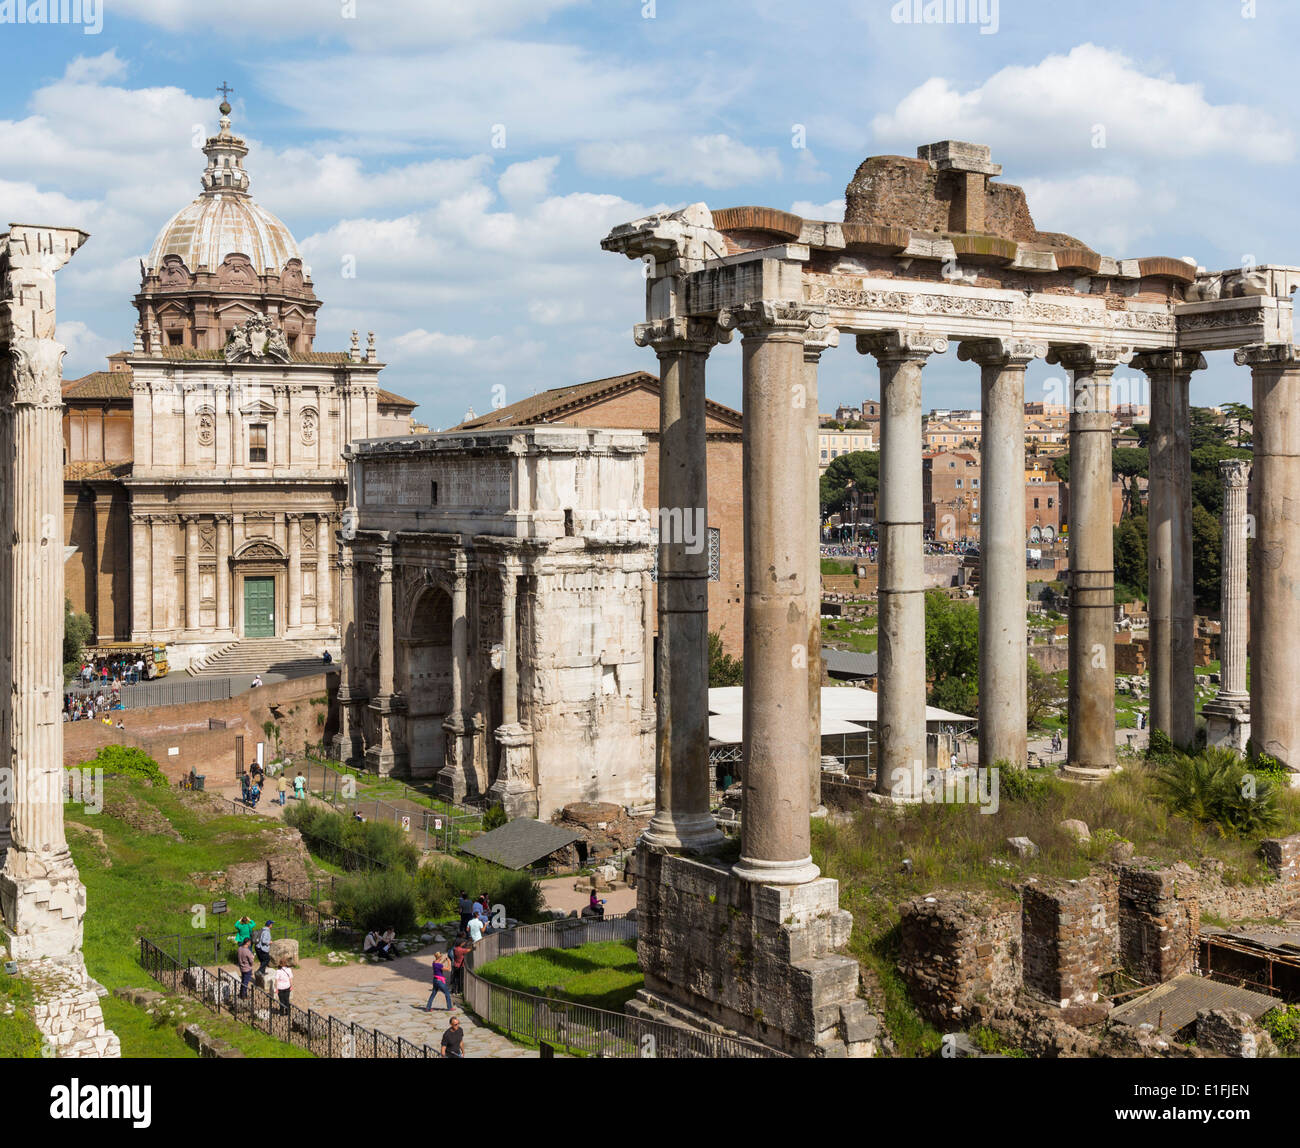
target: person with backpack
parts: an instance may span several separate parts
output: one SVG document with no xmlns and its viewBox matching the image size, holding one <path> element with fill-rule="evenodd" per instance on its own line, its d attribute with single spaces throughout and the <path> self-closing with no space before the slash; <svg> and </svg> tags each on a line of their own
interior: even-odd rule
<svg viewBox="0 0 1300 1148">
<path fill-rule="evenodd" d="M 259 972 L 265 976 L 266 971 L 270 964 L 271 958 L 270 948 L 272 939 L 271 934 L 271 927 L 275 922 L 269 918 L 256 937 L 255 948 L 259 963 Z"/>
</svg>

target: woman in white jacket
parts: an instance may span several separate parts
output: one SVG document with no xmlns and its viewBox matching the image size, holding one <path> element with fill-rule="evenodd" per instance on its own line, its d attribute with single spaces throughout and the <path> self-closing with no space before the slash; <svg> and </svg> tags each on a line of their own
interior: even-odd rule
<svg viewBox="0 0 1300 1148">
<path fill-rule="evenodd" d="M 290 1015 L 290 999 L 293 975 L 287 959 L 282 959 L 275 973 L 275 987 L 280 1002 L 282 1015 Z"/>
</svg>

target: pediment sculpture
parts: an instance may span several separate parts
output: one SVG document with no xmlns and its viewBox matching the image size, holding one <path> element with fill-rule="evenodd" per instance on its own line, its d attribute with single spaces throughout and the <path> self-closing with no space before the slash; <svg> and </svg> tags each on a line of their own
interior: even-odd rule
<svg viewBox="0 0 1300 1148">
<path fill-rule="evenodd" d="M 273 324 L 266 315 L 255 315 L 229 332 L 224 350 L 225 361 L 230 364 L 250 362 L 290 362 L 291 356 L 287 341 L 281 329 Z"/>
</svg>

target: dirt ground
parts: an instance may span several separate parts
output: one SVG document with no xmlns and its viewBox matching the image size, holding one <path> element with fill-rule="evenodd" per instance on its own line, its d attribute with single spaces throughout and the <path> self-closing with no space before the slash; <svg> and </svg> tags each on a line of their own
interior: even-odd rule
<svg viewBox="0 0 1300 1148">
<path fill-rule="evenodd" d="M 580 910 L 589 904 L 589 890 L 577 891 L 573 887 L 580 879 L 576 877 L 570 876 L 540 881 L 546 907 L 555 910 Z M 605 901 L 605 910 L 608 915 L 624 914 L 636 907 L 636 890 L 621 888 L 599 894 Z"/>
</svg>

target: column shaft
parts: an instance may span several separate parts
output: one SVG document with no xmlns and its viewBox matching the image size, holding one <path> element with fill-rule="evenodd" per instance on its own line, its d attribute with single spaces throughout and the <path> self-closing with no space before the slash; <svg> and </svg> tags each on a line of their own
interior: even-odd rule
<svg viewBox="0 0 1300 1148">
<path fill-rule="evenodd" d="M 1300 693 L 1295 680 L 1295 643 L 1300 630 L 1300 459 L 1300 369 L 1296 348 L 1286 345 L 1271 345 L 1238 350 L 1235 360 L 1253 366 L 1253 457 L 1250 494 L 1255 530 L 1251 568 L 1250 621 L 1250 682 L 1252 742 L 1256 751 L 1268 754 L 1294 770 L 1300 770 Z"/>
<path fill-rule="evenodd" d="M 197 517 L 189 516 L 184 519 L 185 527 L 185 625 L 187 630 L 194 632 L 201 628 L 200 615 L 199 536 L 199 523 Z"/>
<path fill-rule="evenodd" d="M 1072 348 L 1053 355 L 1073 373 L 1070 425 L 1069 534 L 1070 603 L 1069 607 L 1068 768 L 1083 777 L 1093 777 L 1115 766 L 1114 643 L 1114 597 L 1110 379 L 1115 366 L 1125 358 L 1090 348 Z"/>
<path fill-rule="evenodd" d="M 927 753 L 922 484 L 921 377 L 923 363 L 931 353 L 946 350 L 946 340 L 935 336 L 891 334 L 859 337 L 859 351 L 876 355 L 880 371 L 881 419 L 881 456 L 877 522 L 879 538 L 878 713 L 877 791 L 890 794 L 896 801 L 911 802 L 921 799 Z"/>
<path fill-rule="evenodd" d="M 1195 613 L 1191 529 L 1191 489 L 1189 388 L 1191 371 L 1206 364 L 1199 354 L 1164 352 L 1139 356 L 1135 364 L 1148 374 L 1151 384 L 1151 417 L 1148 516 L 1150 727 L 1164 731 L 1177 746 L 1190 746 L 1195 736 Z"/>
<path fill-rule="evenodd" d="M 745 595 L 744 602 L 743 793 L 741 858 L 734 871 L 738 877 L 768 884 L 800 884 L 815 879 L 820 871 L 811 861 L 809 769 L 811 745 L 817 738 L 810 711 L 808 660 L 816 623 L 809 615 L 810 534 L 807 523 L 808 468 L 813 464 L 806 433 L 803 344 L 812 313 L 799 303 L 763 302 L 736 309 L 719 321 L 743 332 L 743 454 Z"/>
<path fill-rule="evenodd" d="M 231 546 L 231 520 L 229 515 L 223 514 L 216 517 L 216 568 L 217 628 L 223 634 L 231 630 L 231 573 L 230 568 Z"/>
<path fill-rule="evenodd" d="M 1024 376 L 1029 360 L 1047 349 L 1026 345 L 1009 345 L 998 339 L 961 345 L 959 356 L 979 362 L 981 372 L 982 463 L 979 498 L 980 553 L 979 618 L 979 763 L 986 768 L 1002 761 L 1017 769 L 1027 765 L 1027 601 L 1025 567 Z"/>
<path fill-rule="evenodd" d="M 1220 675 L 1219 697 L 1244 698 L 1248 696 L 1246 655 L 1248 628 L 1247 557 L 1248 553 L 1247 524 L 1247 490 L 1251 468 L 1246 460 L 1230 460 L 1220 463 L 1220 473 L 1224 480 L 1224 502 L 1222 520 Z"/>
<path fill-rule="evenodd" d="M 658 623 L 656 741 L 656 812 L 645 834 L 648 842 L 669 848 L 702 851 L 715 847 L 722 839 L 711 815 L 708 750 L 708 631 L 707 462 L 705 368 L 708 351 L 719 336 L 712 324 L 679 318 L 636 327 L 636 342 L 654 347 L 660 362 L 660 393 L 658 507 L 651 508 L 652 522 L 659 530 L 657 588 Z"/>
<path fill-rule="evenodd" d="M 394 638 L 393 568 L 391 547 L 381 547 L 378 561 L 379 591 L 378 625 L 379 633 L 379 673 L 378 692 L 381 697 L 390 698 L 394 691 Z"/>
<path fill-rule="evenodd" d="M 132 515 L 132 590 L 131 599 L 132 621 L 132 640 L 138 642 L 148 640 L 151 625 L 151 588 L 152 584 L 151 569 L 152 531 L 149 519 L 142 515 Z"/>
<path fill-rule="evenodd" d="M 329 628 L 333 623 L 332 612 L 334 589 L 330 572 L 330 561 L 329 546 L 330 540 L 328 516 L 323 514 L 317 516 L 316 589 L 316 624 L 319 629 Z"/>
<path fill-rule="evenodd" d="M 518 725 L 518 684 L 516 603 L 517 595 L 517 580 L 514 568 L 507 567 L 502 573 L 502 722 L 504 726 Z"/>
<path fill-rule="evenodd" d="M 287 590 L 288 606 L 288 626 L 295 631 L 301 627 L 302 575 L 301 528 L 300 515 L 292 514 L 287 516 L 288 582 Z"/>
</svg>

